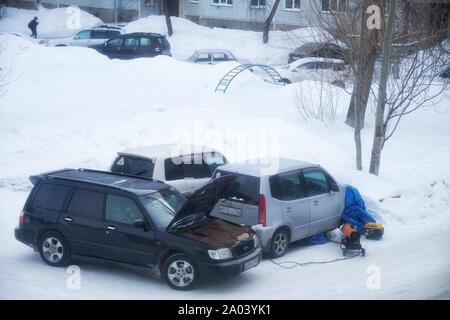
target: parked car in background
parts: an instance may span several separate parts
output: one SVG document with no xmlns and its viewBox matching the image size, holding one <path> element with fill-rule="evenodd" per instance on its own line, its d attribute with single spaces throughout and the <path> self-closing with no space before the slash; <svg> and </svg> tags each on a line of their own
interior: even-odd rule
<svg viewBox="0 0 450 320">
<path fill-rule="evenodd" d="M 105 25 L 101 25 L 96 27 L 79 31 L 74 36 L 66 38 L 51 39 L 47 43 L 48 46 L 62 47 L 63 46 L 73 46 L 94 47 L 103 45 L 106 40 L 110 39 L 115 38 L 125 33 L 123 29 L 119 26 Z"/>
<path fill-rule="evenodd" d="M 291 83 L 306 80 L 324 81 L 341 87 L 345 87 L 345 83 L 350 77 L 350 68 L 343 60 L 326 58 L 302 58 L 280 68 L 276 68 L 285 83 Z"/>
<path fill-rule="evenodd" d="M 198 50 L 193 53 L 188 59 L 189 62 L 205 64 L 216 64 L 222 62 L 231 61 L 235 61 L 241 64 L 251 64 L 250 60 L 244 59 L 239 59 L 234 56 L 230 51 L 223 49 L 207 49 L 203 50 Z"/>
<path fill-rule="evenodd" d="M 276 258 L 284 255 L 290 243 L 310 236 L 336 228 L 340 225 L 341 216 L 345 206 L 345 186 L 341 185 L 326 171 L 320 166 L 296 160 L 280 158 L 271 160 L 277 164 L 278 169 L 272 172 L 261 170 L 261 165 L 248 163 L 242 164 L 228 164 L 217 168 L 214 174 L 214 178 L 230 175 L 237 176 L 223 193 L 220 200 L 211 213 L 212 216 L 228 220 L 237 224 L 252 225 L 254 230 L 260 239 L 264 251 L 270 253 L 272 257 Z"/>
<path fill-rule="evenodd" d="M 349 54 L 348 50 L 336 44 L 328 42 L 310 42 L 312 43 L 307 43 L 301 46 L 289 54 L 288 63 L 290 63 L 294 61 L 302 58 L 315 57 L 319 57 L 340 59 L 348 62 L 348 58 Z"/>
<path fill-rule="evenodd" d="M 219 166 L 227 163 L 227 159 L 220 153 L 214 149 L 201 146 L 182 144 L 165 144 L 139 148 L 119 152 L 110 169 L 113 172 L 141 176 L 156 179 L 164 182 L 172 186 L 185 195 L 189 195 L 201 186 L 210 180 L 215 169 Z"/>
<path fill-rule="evenodd" d="M 170 287 L 181 290 L 188 290 L 194 287 L 200 278 L 219 277 L 238 274 L 257 265 L 260 260 L 261 250 L 258 239 L 250 227 L 237 225 L 221 219 L 210 217 L 209 213 L 216 203 L 221 193 L 235 177 L 231 176 L 213 180 L 197 192 L 188 200 L 169 185 L 141 177 L 132 177 L 106 172 L 82 169 L 66 169 L 29 177 L 34 185 L 24 206 L 15 235 L 16 239 L 38 251 L 43 261 L 49 265 L 57 267 L 69 264 L 71 259 L 79 257 L 99 259 L 115 262 L 136 271 L 163 278 Z"/>
<path fill-rule="evenodd" d="M 447 68 L 442 72 L 439 74 L 439 77 L 448 79 L 449 77 L 450 79 L 450 67 Z"/>
<path fill-rule="evenodd" d="M 96 48 L 99 52 L 107 56 L 112 59 L 128 59 L 152 57 L 160 55 L 166 55 L 171 56 L 171 48 L 169 43 L 164 35 L 153 33 L 131 33 L 122 35 L 114 39 L 109 40 L 104 43 L 104 45 Z"/>
</svg>

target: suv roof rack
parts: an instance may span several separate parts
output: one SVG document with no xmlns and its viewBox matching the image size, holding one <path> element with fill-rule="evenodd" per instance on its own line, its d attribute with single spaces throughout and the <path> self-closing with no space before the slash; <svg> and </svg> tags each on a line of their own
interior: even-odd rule
<svg viewBox="0 0 450 320">
<path fill-rule="evenodd" d="M 36 175 L 31 175 L 29 178 L 33 185 L 35 185 L 43 179 L 53 179 L 67 181 L 72 181 L 81 182 L 94 185 L 109 187 L 114 189 L 119 190 L 129 191 L 129 188 L 116 186 L 111 184 L 99 182 L 99 181 L 86 180 L 81 177 L 69 177 L 59 176 L 56 174 L 68 171 L 73 171 L 111 175 L 119 177 L 126 177 L 154 182 L 163 183 L 162 181 L 156 179 L 145 177 L 127 174 L 116 173 L 108 171 L 81 168 L 77 169 L 64 168 L 66 169 L 63 169 L 51 171 Z"/>
<path fill-rule="evenodd" d="M 127 177 L 141 179 L 156 182 L 164 183 L 163 181 L 148 177 L 141 176 L 129 174 L 119 173 L 114 172 L 110 171 L 97 170 L 93 169 L 79 168 L 78 171 L 87 172 L 98 173 L 102 174 L 106 174 L 118 176 L 123 176 Z"/>
<path fill-rule="evenodd" d="M 105 24 L 103 24 L 93 27 L 93 29 L 103 28 L 108 29 L 122 30 L 122 27 L 118 26 Z"/>
</svg>

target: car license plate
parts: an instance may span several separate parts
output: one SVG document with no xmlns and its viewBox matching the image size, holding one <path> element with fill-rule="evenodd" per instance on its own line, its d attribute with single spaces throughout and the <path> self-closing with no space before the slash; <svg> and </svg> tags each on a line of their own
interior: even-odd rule
<svg viewBox="0 0 450 320">
<path fill-rule="evenodd" d="M 238 208 L 234 208 L 225 206 L 219 206 L 219 212 L 225 214 L 233 216 L 237 216 L 238 217 L 242 216 L 242 210 Z"/>
<path fill-rule="evenodd" d="M 259 257 L 256 257 L 256 258 L 245 263 L 243 269 L 244 271 L 256 266 L 259 262 Z"/>
</svg>

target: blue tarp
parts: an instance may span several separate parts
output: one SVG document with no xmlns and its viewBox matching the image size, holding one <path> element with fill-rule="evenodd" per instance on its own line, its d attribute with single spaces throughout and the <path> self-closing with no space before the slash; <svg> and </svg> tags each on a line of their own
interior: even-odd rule
<svg viewBox="0 0 450 320">
<path fill-rule="evenodd" d="M 371 222 L 377 222 L 366 210 L 365 204 L 360 194 L 357 189 L 353 187 L 348 185 L 346 188 L 345 204 L 345 208 L 343 213 L 342 218 L 345 222 L 350 224 L 355 225 L 359 233 L 363 234 L 365 233 L 364 224 Z"/>
<path fill-rule="evenodd" d="M 376 222 L 376 220 L 366 211 L 365 204 L 358 190 L 350 185 L 346 186 L 345 205 L 344 211 L 342 215 L 343 222 L 349 223 L 356 226 L 359 233 L 363 235 L 365 234 L 365 224 L 371 222 Z M 323 244 L 327 242 L 326 234 L 321 233 L 304 239 L 302 240 L 307 244 L 315 245 L 319 244 Z"/>
<path fill-rule="evenodd" d="M 327 238 L 325 234 L 326 233 L 320 233 L 315 235 L 314 235 L 304 239 L 303 240 L 305 244 L 316 245 L 324 244 L 327 242 Z"/>
</svg>

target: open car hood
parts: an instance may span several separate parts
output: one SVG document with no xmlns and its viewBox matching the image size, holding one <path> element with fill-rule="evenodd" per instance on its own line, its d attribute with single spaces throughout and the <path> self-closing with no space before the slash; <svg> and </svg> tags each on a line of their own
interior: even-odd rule
<svg viewBox="0 0 450 320">
<path fill-rule="evenodd" d="M 226 189 L 234 180 L 238 176 L 231 174 L 216 178 L 208 182 L 200 188 L 195 191 L 188 199 L 175 216 L 169 224 L 166 229 L 169 232 L 173 231 L 173 225 L 178 221 L 192 214 L 199 214 L 208 215 L 213 209 L 216 203 L 220 200 L 221 196 Z"/>
</svg>

